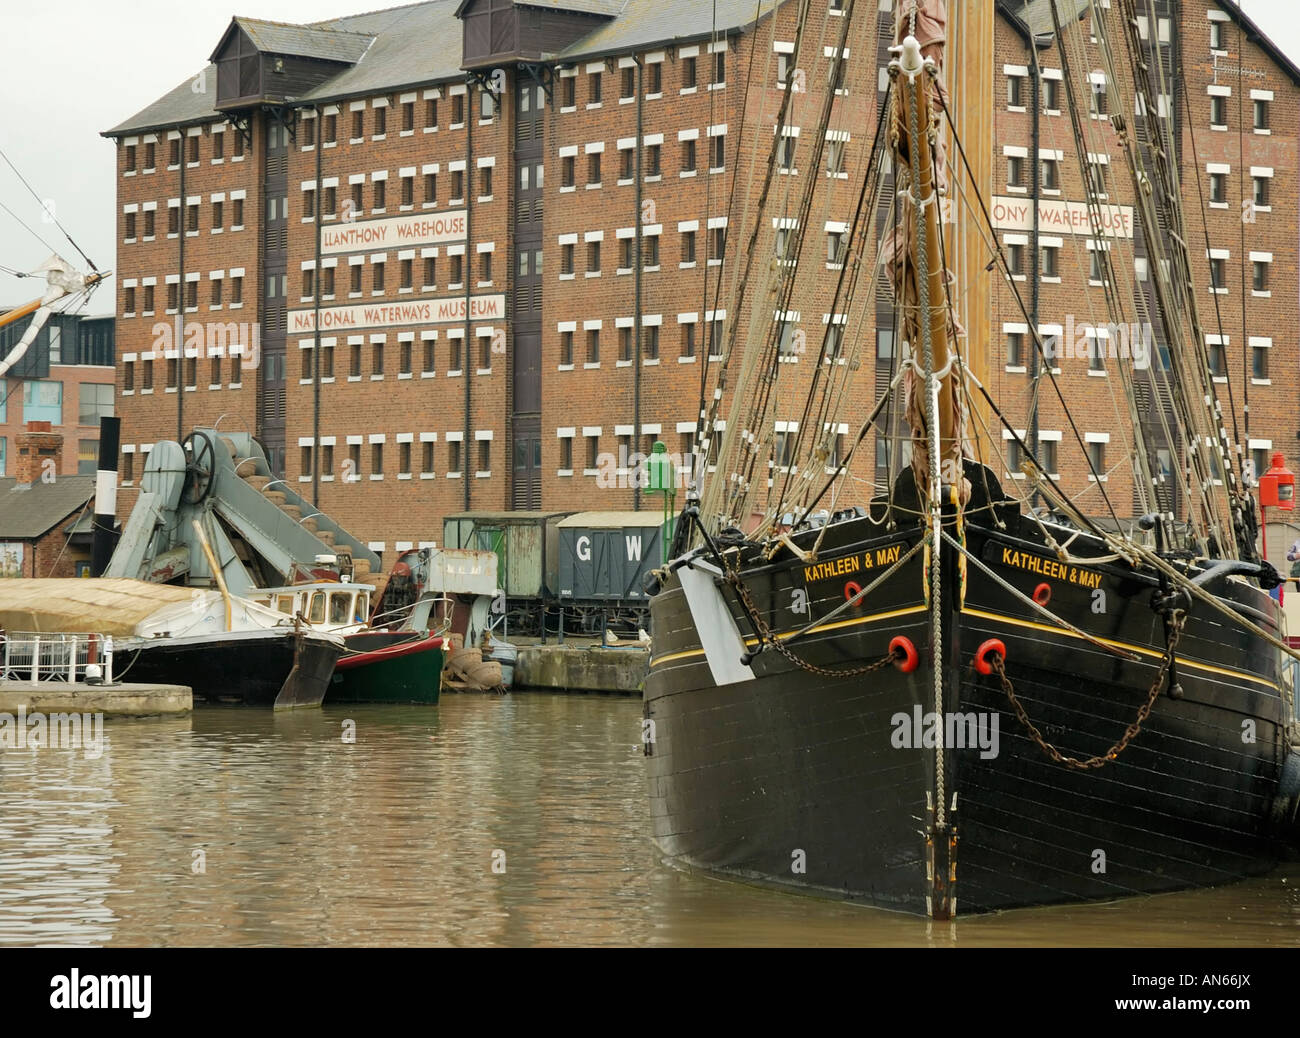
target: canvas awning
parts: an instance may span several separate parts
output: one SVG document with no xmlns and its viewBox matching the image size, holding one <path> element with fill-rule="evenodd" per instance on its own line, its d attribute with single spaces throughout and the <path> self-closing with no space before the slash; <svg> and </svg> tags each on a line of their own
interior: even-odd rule
<svg viewBox="0 0 1300 1038">
<path fill-rule="evenodd" d="M 46 579 L 0 579 L 0 628 L 6 631 L 42 632 L 90 632 L 122 636 L 134 634 L 138 624 L 165 606 L 193 600 L 193 589 L 126 579 L 76 578 L 50 578 Z"/>
</svg>

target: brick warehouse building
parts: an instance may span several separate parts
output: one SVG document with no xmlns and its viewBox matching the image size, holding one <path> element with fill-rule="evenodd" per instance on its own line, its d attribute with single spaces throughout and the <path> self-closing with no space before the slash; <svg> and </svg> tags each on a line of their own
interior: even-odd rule
<svg viewBox="0 0 1300 1038">
<path fill-rule="evenodd" d="M 1232 4 L 1208 0 L 1157 0 L 1155 26 L 1139 16 L 1138 33 L 1174 72 L 1160 113 L 1173 122 L 1195 290 L 1219 397 L 1257 472 L 1266 471 L 1272 451 L 1282 451 L 1293 469 L 1297 458 L 1297 241 L 1297 190 L 1300 71 Z M 1110 276 L 1093 253 L 1099 247 L 1112 253 L 1116 270 L 1153 304 L 1146 245 L 1132 215 L 1133 188 L 1112 118 L 1123 111 L 1103 90 L 1075 98 L 1086 143 L 1087 169 L 1078 162 L 1058 41 L 1048 4 L 1001 4 L 996 30 L 995 218 L 1003 247 L 1021 272 L 1013 278 L 1043 336 L 1069 335 L 1071 326 L 1107 326 L 1103 279 Z M 1109 472 L 1107 490 L 1121 517 L 1138 510 L 1124 438 L 1115 432 L 1128 418 L 1122 401 L 1116 400 L 1119 359 L 1067 354 L 1057 374 L 1071 415 L 1084 434 L 1096 469 Z M 1004 344 L 990 374 L 997 398 L 1026 412 L 1035 389 L 1026 315 L 1004 282 L 995 294 L 994 330 Z M 1089 470 L 1066 452 L 1073 436 L 1060 403 L 1045 385 L 1039 387 L 1040 459 L 1054 471 L 1058 462 L 1063 486 L 1093 515 L 1103 511 Z M 1158 401 L 1172 423 L 1171 402 L 1139 375 L 1135 380 L 1144 431 L 1159 455 L 1153 469 L 1163 506 L 1183 509 L 1185 503 L 1168 481 L 1183 444 L 1168 444 L 1161 426 Z M 1061 0 L 1058 11 L 1075 82 L 1083 70 L 1094 79 L 1104 66 L 1086 2 Z M 1095 239 L 1068 219 L 1084 199 L 1083 177 L 1092 177 L 1116 215 L 1114 233 Z M 1166 343 L 1157 323 L 1153 364 L 1167 363 Z M 1038 249 L 1029 213 L 1038 190 Z"/>
<path fill-rule="evenodd" d="M 799 416 L 797 388 L 829 336 L 874 339 L 876 360 L 856 375 L 865 401 L 892 365 L 891 304 L 882 300 L 864 322 L 829 312 L 854 196 L 849 172 L 864 164 L 876 129 L 888 12 L 864 51 L 847 45 L 826 142 L 801 140 L 798 127 L 815 125 L 828 89 L 844 3 L 814 2 L 801 69 L 789 69 L 796 5 L 754 21 L 753 2 L 702 3 L 594 0 L 516 5 L 500 0 L 436 1 L 304 27 L 235 19 L 202 72 L 107 134 L 118 145 L 119 411 L 124 419 L 122 481 L 132 487 L 152 443 L 206 423 L 255 430 L 283 475 L 360 536 L 391 550 L 438 539 L 442 515 L 469 508 L 631 508 L 637 492 L 604 484 L 601 455 L 629 456 L 657 437 L 682 454 L 692 450 L 703 364 L 735 322 L 748 329 L 750 308 L 729 315 L 719 277 L 739 270 L 749 238 L 743 192 L 766 157 L 786 81 L 798 81 L 775 189 L 786 212 L 796 211 L 801 177 L 818 176 L 803 255 L 787 323 L 791 429 Z M 1295 207 L 1277 204 L 1296 195 L 1296 71 L 1232 4 L 1188 3 L 1155 34 L 1177 66 L 1193 117 L 1181 123 L 1183 185 L 1196 215 L 1210 165 L 1230 167 L 1224 197 L 1240 194 L 1242 170 L 1268 170 L 1270 207 L 1242 229 L 1213 212 L 1210 239 L 1233 238 L 1216 272 L 1227 292 L 1208 292 L 1212 255 L 1205 257 L 1206 307 L 1218 303 L 1224 371 L 1241 401 L 1244 358 L 1267 348 L 1265 375 L 1250 374 L 1251 446 L 1276 444 L 1296 464 L 1288 407 L 1296 364 Z M 1085 261 L 1092 238 L 1049 229 L 1082 195 L 1069 129 L 1043 87 L 1037 148 L 1056 168 L 1027 160 L 1033 137 L 1030 68 L 1060 83 L 1047 1 L 998 3 L 994 194 L 1007 203 L 1039 197 L 1038 249 L 1030 248 L 1033 221 L 1004 203 L 994 217 L 1005 251 L 1038 289 L 1037 323 L 1045 335 L 1100 295 Z M 1001 400 L 1028 401 L 1034 377 L 1016 326 L 1026 321 L 1006 286 L 995 289 L 993 387 Z M 1105 451 L 1116 418 L 1106 379 L 1086 362 L 1059 375 L 1072 414 L 1107 470 L 1120 459 Z M 1233 107 L 1227 134 L 1208 128 L 1232 61 L 1266 105 L 1267 133 L 1242 133 Z M 1130 194 L 1102 100 L 1088 142 L 1119 207 Z M 1044 389 L 1035 426 L 1049 468 L 1066 422 Z M 1246 300 L 1226 271 L 1244 255 L 1267 256 L 1264 285 Z M 858 475 L 881 478 L 899 453 L 884 441 L 859 455 Z M 795 221 L 780 217 L 758 234 L 757 253 L 774 257 Z M 1086 489 L 1087 470 L 1060 450 L 1061 484 L 1071 494 Z M 1088 33 L 1086 4 L 1058 3 L 1063 18 Z M 1115 468 L 1111 495 L 1127 500 L 1132 480 Z M 1273 332 L 1266 348 L 1241 327 Z"/>
</svg>

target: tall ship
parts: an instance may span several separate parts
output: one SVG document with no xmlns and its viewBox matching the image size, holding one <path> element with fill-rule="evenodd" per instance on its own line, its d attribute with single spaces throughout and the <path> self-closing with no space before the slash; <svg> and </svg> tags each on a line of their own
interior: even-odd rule
<svg viewBox="0 0 1300 1038">
<path fill-rule="evenodd" d="M 1125 0 L 1091 6 L 1110 96 L 1125 98 L 1112 114 L 1151 278 L 1137 288 L 1124 243 L 1100 252 L 1110 327 L 1153 326 L 1161 360 L 1123 355 L 1113 368 L 1120 395 L 1115 440 L 1127 439 L 1139 507 L 1124 511 L 1107 497 L 1103 472 L 1072 422 L 1070 435 L 1095 479 L 1088 507 L 1061 492 L 1014 402 L 995 398 L 987 374 L 987 295 L 996 276 L 1018 291 L 989 212 L 991 189 L 974 156 L 991 153 L 992 1 L 959 5 L 954 25 L 942 0 L 900 0 L 895 7 L 877 139 L 863 168 L 842 273 L 831 276 L 832 311 L 849 313 L 844 351 L 869 347 L 852 341 L 853 305 L 887 286 L 897 319 L 897 364 L 875 400 L 847 392 L 849 365 L 819 356 L 811 386 L 801 384 L 799 429 L 771 435 L 774 401 L 784 389 L 780 322 L 755 319 L 730 333 L 712 392 L 702 391 L 697 464 L 669 557 L 652 587 L 653 652 L 643 698 L 653 840 L 669 862 L 733 878 L 948 920 L 956 915 L 1212 885 L 1270 871 L 1288 842 L 1300 784 L 1290 655 L 1275 591 L 1282 579 L 1261 555 L 1255 481 L 1236 435 L 1231 402 L 1220 404 L 1192 279 L 1195 217 L 1183 211 L 1169 123 L 1158 117 L 1167 73 L 1138 28 L 1148 5 Z M 854 454 L 896 417 L 907 430 L 910 457 L 884 486 L 846 479 Z M 1070 66 L 1072 25 L 1049 0 L 1080 165 L 1086 162 L 1088 91 L 1098 72 Z M 764 314 L 784 310 L 795 265 L 755 261 L 751 247 L 734 282 Z M 876 50 L 877 5 L 845 2 L 835 54 Z M 1180 452 L 1171 472 L 1161 466 L 1142 411 L 1151 391 L 1168 404 Z M 777 158 L 752 176 L 745 201 L 761 224 L 770 218 Z M 1026 321 L 1044 394 L 1058 393 L 1052 342 Z M 791 203 L 804 217 L 782 245 L 797 258 L 815 186 Z M 1100 228 L 1112 212 L 1103 194 L 1087 186 L 1087 219 Z M 790 68 L 817 35 L 802 6 Z M 1163 479 L 1179 482 L 1183 508 L 1161 508 Z M 810 140 L 826 140 L 833 103 L 827 100 Z M 838 418 L 850 422 L 849 450 L 834 449 Z M 789 117 L 789 92 L 778 110 L 774 155 Z"/>
</svg>

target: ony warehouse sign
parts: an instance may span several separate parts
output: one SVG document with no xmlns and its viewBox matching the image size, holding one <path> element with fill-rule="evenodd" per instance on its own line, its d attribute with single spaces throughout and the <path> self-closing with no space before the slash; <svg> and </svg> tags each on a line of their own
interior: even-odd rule
<svg viewBox="0 0 1300 1038">
<path fill-rule="evenodd" d="M 1065 233 L 1132 238 L 1134 233 L 1134 216 L 1132 206 L 1099 205 L 1094 215 L 1086 203 L 1058 200 L 1039 200 L 1039 233 Z M 1032 231 L 1033 203 L 1031 199 L 1016 197 L 994 196 L 992 208 L 993 225 L 999 230 Z"/>
</svg>

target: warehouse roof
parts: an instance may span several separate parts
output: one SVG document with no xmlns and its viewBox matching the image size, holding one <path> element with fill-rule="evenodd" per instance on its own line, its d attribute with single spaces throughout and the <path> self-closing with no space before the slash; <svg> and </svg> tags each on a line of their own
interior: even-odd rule
<svg viewBox="0 0 1300 1038">
<path fill-rule="evenodd" d="M 514 6 L 532 7 L 584 14 L 601 15 L 612 17 L 619 15 L 627 4 L 635 0 L 515 0 Z M 462 0 L 456 10 L 457 17 L 462 13 L 472 0 Z"/>
<path fill-rule="evenodd" d="M 103 136 L 113 137 L 136 132 L 143 132 L 190 123 L 222 120 L 227 117 L 215 110 L 217 68 L 216 64 L 208 64 L 204 69 L 163 95 L 128 119 L 104 132 Z"/>
<path fill-rule="evenodd" d="M 446 521 L 471 521 L 475 523 L 515 523 L 532 524 L 540 520 L 571 515 L 572 511 L 528 511 L 524 510 L 504 511 L 492 511 L 475 511 L 455 513 L 445 516 Z"/>
<path fill-rule="evenodd" d="M 265 53 L 295 55 L 340 62 L 346 66 L 321 85 L 292 100 L 301 105 L 462 78 L 462 24 L 457 15 L 463 0 L 427 0 L 421 3 L 300 25 L 237 17 L 235 21 Z M 734 32 L 767 15 L 783 0 L 716 0 L 716 22 L 713 4 L 693 0 L 529 0 L 518 6 L 550 8 L 606 18 L 594 30 L 555 58 L 562 61 L 626 51 L 647 46 Z M 212 63 L 121 123 L 103 133 L 113 137 L 227 118 L 215 109 L 217 69 Z"/>
<path fill-rule="evenodd" d="M 746 28 L 769 15 L 783 0 L 716 0 L 716 21 L 714 4 L 693 0 L 628 0 L 625 10 L 618 18 L 604 24 L 557 56 L 561 60 L 623 52 L 655 44 L 671 44 L 677 41 L 704 37 L 716 33 L 723 35 Z"/>
<path fill-rule="evenodd" d="M 51 482 L 36 481 L 31 484 L 19 484 L 14 477 L 0 478 L 0 540 L 31 540 L 42 536 L 73 514 L 81 511 L 94 496 L 96 476 L 92 475 L 70 475 L 59 477 Z"/>
<path fill-rule="evenodd" d="M 302 101 L 321 101 L 461 77 L 462 25 L 455 17 L 456 0 L 433 0 L 425 3 L 331 20 L 321 24 L 353 32 L 374 34 L 374 42 L 358 62 L 303 96 Z"/>
<path fill-rule="evenodd" d="M 331 28 L 237 17 L 231 22 L 244 32 L 259 51 L 269 54 L 304 57 L 351 64 L 360 59 L 374 38 L 372 35 Z M 215 50 L 210 60 L 216 60 L 217 55 Z"/>
<path fill-rule="evenodd" d="M 1032 37 L 1049 36 L 1055 34 L 1051 6 L 1052 0 L 1001 0 L 999 5 L 1018 29 Z M 1092 0 L 1056 0 L 1057 17 L 1062 27 L 1081 18 L 1090 8 Z"/>
</svg>

